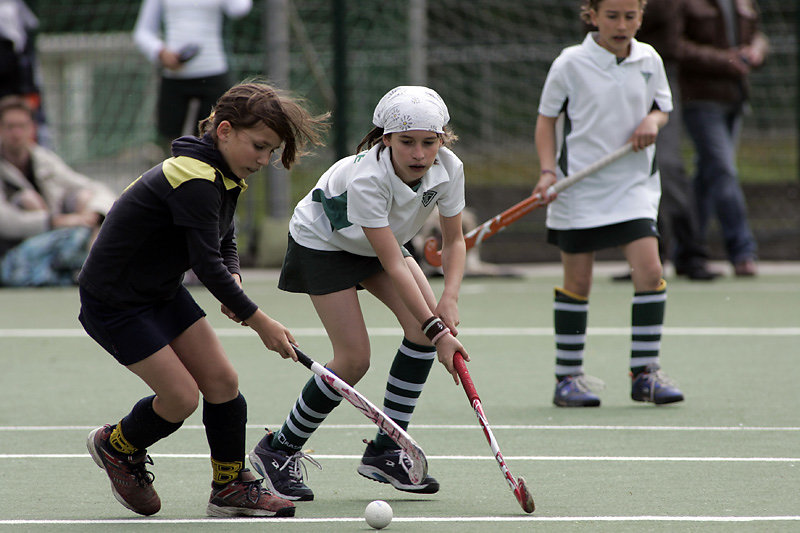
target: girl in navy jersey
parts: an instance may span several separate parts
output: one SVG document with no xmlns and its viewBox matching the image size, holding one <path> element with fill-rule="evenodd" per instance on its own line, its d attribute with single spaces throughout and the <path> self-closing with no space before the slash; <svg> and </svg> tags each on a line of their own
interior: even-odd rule
<svg viewBox="0 0 800 533">
<path fill-rule="evenodd" d="M 292 346 L 295 340 L 284 326 L 267 315 L 243 293 L 233 222 L 238 197 L 247 187 L 246 178 L 268 163 L 273 153 L 282 147 L 281 161 L 288 169 L 307 143 L 318 144 L 327 116 L 311 116 L 297 101 L 262 83 L 242 83 L 228 90 L 218 101 L 211 115 L 200 124 L 201 137 L 181 137 L 172 144 L 173 156 L 148 171 L 127 188 L 109 212 L 79 276 L 81 304 L 80 320 L 89 335 L 156 393 L 139 401 L 120 422 L 95 429 L 86 443 L 93 458 L 110 478 L 114 495 L 125 507 L 147 516 L 160 510 L 160 500 L 152 485 L 154 477 L 145 467 L 152 463 L 145 449 L 178 429 L 198 405 L 198 392 L 203 395 L 203 419 L 210 448 L 213 479 L 207 514 L 214 516 L 293 516 L 293 504 L 270 494 L 244 466 L 246 403 L 238 388 L 238 377 L 200 307 L 181 283 L 183 275 L 190 268 L 222 305 L 223 314 L 254 329 L 266 347 L 279 353 L 280 357 L 296 359 Z"/>
<path fill-rule="evenodd" d="M 601 400 L 592 392 L 583 372 L 583 358 L 594 255 L 601 248 L 620 247 L 629 263 L 634 287 L 630 368 L 633 377 L 631 395 L 634 400 L 660 404 L 684 400 L 682 394 L 659 369 L 659 353 L 666 301 L 666 285 L 658 252 L 656 219 L 661 187 L 655 161 L 655 139 L 673 106 L 662 60 L 651 46 L 633 39 L 642 21 L 645 0 L 591 0 L 583 3 L 582 20 L 598 28 L 579 45 L 566 48 L 552 64 L 543 88 L 536 127 L 536 144 L 541 166 L 540 179 L 533 192 L 549 201 L 547 216 L 548 241 L 560 248 L 564 275 L 563 287 L 555 288 L 554 314 L 556 341 L 556 388 L 553 401 L 559 407 L 598 406 Z M 552 198 L 547 198 L 547 190 L 558 180 L 587 166 L 630 141 L 635 151 Z M 562 138 L 557 138 L 557 121 L 563 113 Z"/>
<path fill-rule="evenodd" d="M 452 360 L 456 350 L 468 356 L 454 335 L 459 322 L 457 300 L 464 269 L 465 246 L 460 217 L 464 204 L 464 165 L 448 147 L 456 138 L 447 126 L 449 117 L 446 105 L 435 91 L 425 87 L 400 86 L 385 95 L 374 110 L 373 128 L 358 147 L 358 154 L 340 160 L 328 170 L 295 209 L 290 225 L 290 240 L 278 287 L 284 290 L 309 294 L 333 346 L 333 359 L 326 365 L 347 383 L 356 384 L 370 367 L 370 341 L 356 290 L 361 287 L 374 295 L 395 314 L 404 334 L 390 370 L 383 410 L 403 428 L 407 427 L 436 355 L 458 383 Z M 301 447 L 343 398 L 316 376 L 308 381 L 281 429 L 264 437 L 249 456 L 252 464 L 276 494 L 291 500 L 312 500 L 313 492 L 303 482 L 300 459 L 307 458 Z M 364 476 L 409 492 L 435 493 L 440 485 L 429 475 L 419 484 L 411 484 L 408 475 L 409 460 L 388 436 L 380 433 L 368 445 L 357 471 Z M 444 290 L 438 301 L 420 268 L 401 244 L 409 241 L 438 204 L 443 235 Z"/>
</svg>

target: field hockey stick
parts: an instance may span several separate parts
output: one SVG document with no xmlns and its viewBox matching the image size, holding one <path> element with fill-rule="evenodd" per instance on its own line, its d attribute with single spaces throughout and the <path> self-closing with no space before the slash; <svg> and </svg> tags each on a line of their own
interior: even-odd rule
<svg viewBox="0 0 800 533">
<path fill-rule="evenodd" d="M 393 420 L 361 394 L 331 371 L 306 355 L 295 346 L 294 350 L 298 357 L 298 361 L 317 375 L 327 384 L 341 395 L 372 421 L 388 436 L 410 457 L 412 464 L 408 472 L 409 478 L 413 484 L 420 484 L 426 477 L 428 468 L 426 456 L 421 448 L 410 435 Z"/>
<path fill-rule="evenodd" d="M 464 235 L 467 251 L 471 248 L 500 231 L 517 220 L 535 209 L 544 205 L 537 193 L 516 204 L 470 231 Z M 547 190 L 548 197 L 560 192 L 626 155 L 632 150 L 632 143 L 627 143 L 626 145 L 607 155 L 585 168 L 557 182 Z M 424 248 L 424 255 L 426 260 L 430 265 L 438 267 L 442 264 L 441 252 L 438 240 L 432 237 L 427 239 Z"/>
<path fill-rule="evenodd" d="M 527 513 L 531 513 L 536 509 L 533 498 L 527 487 L 525 480 L 521 476 L 515 480 L 508 468 L 494 436 L 482 407 L 481 401 L 476 390 L 461 353 L 456 352 L 453 358 L 453 364 L 457 371 L 466 394 L 476 414 L 488 442 L 499 465 L 500 469 L 522 508 Z"/>
</svg>

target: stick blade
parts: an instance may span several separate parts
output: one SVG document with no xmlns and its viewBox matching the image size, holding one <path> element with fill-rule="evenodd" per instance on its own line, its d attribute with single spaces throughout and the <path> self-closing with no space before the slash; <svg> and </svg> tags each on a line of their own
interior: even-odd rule
<svg viewBox="0 0 800 533">
<path fill-rule="evenodd" d="M 520 476 L 517 481 L 517 487 L 514 492 L 523 510 L 527 513 L 533 513 L 535 509 L 534 501 L 532 496 L 523 477 Z"/>
</svg>

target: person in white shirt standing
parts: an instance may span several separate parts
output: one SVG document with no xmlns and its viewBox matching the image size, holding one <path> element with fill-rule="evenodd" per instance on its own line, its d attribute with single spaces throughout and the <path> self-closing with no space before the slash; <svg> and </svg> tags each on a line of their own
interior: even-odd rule
<svg viewBox="0 0 800 533">
<path fill-rule="evenodd" d="M 553 403 L 562 407 L 600 406 L 600 398 L 592 391 L 582 368 L 595 251 L 620 246 L 630 266 L 635 291 L 632 304 L 632 336 L 630 362 L 633 400 L 662 404 L 684 400 L 681 391 L 660 371 L 659 356 L 666 301 L 666 287 L 658 251 L 656 221 L 661 185 L 655 159 L 655 142 L 659 129 L 666 124 L 673 104 L 663 64 L 653 47 L 633 39 L 642 21 L 645 0 L 588 0 L 583 3 L 581 17 L 597 28 L 579 45 L 566 48 L 552 64 L 543 88 L 536 127 L 536 144 L 541 166 L 540 179 L 533 192 L 549 202 L 547 215 L 548 241 L 560 248 L 564 275 L 563 286 L 555 289 L 554 314 L 557 382 Z M 586 166 L 630 141 L 635 151 L 551 198 L 546 191 L 558 180 Z M 556 127 L 562 113 L 564 123 Z M 562 138 L 557 138 L 557 130 L 562 130 Z"/>
<path fill-rule="evenodd" d="M 240 18 L 248 14 L 252 7 L 252 0 L 143 0 L 134 29 L 134 41 L 145 56 L 161 68 L 161 75 L 157 109 L 157 124 L 161 144 L 167 147 L 175 138 L 196 133 L 199 119 L 206 116 L 218 99 L 233 84 L 223 42 L 223 23 L 225 17 Z"/>
<path fill-rule="evenodd" d="M 459 383 L 452 361 L 456 350 L 469 357 L 456 337 L 459 320 L 457 301 L 463 275 L 466 251 L 460 216 L 465 204 L 463 164 L 448 146 L 457 139 L 447 125 L 450 118 L 445 103 L 433 89 L 416 86 L 400 86 L 388 92 L 378 103 L 373 116 L 374 127 L 360 143 L 357 154 L 336 162 L 297 205 L 290 223 L 289 243 L 279 282 L 281 290 L 309 294 L 333 346 L 333 358 L 326 366 L 350 385 L 362 379 L 370 364 L 370 340 L 357 293 L 360 287 L 374 295 L 394 313 L 405 334 L 392 363 L 384 399 L 384 412 L 406 430 L 437 353 L 439 360 Z M 306 441 L 343 398 L 316 376 L 308 381 L 279 432 L 268 432 L 248 457 L 256 471 L 263 475 L 272 492 L 290 500 L 312 501 L 314 492 L 304 484 L 300 459 L 310 459 L 302 450 Z M 368 444 L 358 469 L 359 474 L 404 491 L 428 494 L 438 492 L 439 483 L 429 475 L 420 484 L 412 484 L 408 475 L 408 458 L 387 435 L 380 433 Z M 417 263 L 402 245 L 416 234 L 436 205 L 439 209 L 443 238 L 444 288 L 439 301 Z"/>
</svg>

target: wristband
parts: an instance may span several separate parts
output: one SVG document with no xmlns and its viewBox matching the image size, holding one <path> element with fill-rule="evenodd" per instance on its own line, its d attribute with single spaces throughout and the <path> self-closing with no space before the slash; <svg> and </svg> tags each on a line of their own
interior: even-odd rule
<svg viewBox="0 0 800 533">
<path fill-rule="evenodd" d="M 441 337 L 450 332 L 449 328 L 446 327 L 441 319 L 435 316 L 432 316 L 423 323 L 422 330 L 428 339 L 435 345 L 436 343 Z"/>
<path fill-rule="evenodd" d="M 555 171 L 550 169 L 543 169 L 540 171 L 540 175 L 546 174 L 550 174 L 557 177 L 557 175 Z"/>
</svg>

